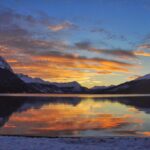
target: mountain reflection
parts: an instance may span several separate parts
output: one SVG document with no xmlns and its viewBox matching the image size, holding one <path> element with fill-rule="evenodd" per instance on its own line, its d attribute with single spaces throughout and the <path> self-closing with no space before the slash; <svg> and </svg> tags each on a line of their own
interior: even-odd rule
<svg viewBox="0 0 150 150">
<path fill-rule="evenodd" d="M 72 98 L 68 97 L 59 98 L 51 97 L 44 97 L 40 98 L 34 97 L 0 97 L 0 134 L 19 135 L 51 136 L 99 136 L 108 134 L 109 135 L 118 134 L 122 135 L 126 133 L 133 135 L 142 132 L 149 133 L 150 129 L 148 125 L 149 125 L 147 120 L 150 119 L 149 112 L 150 114 L 150 105 L 149 98 L 144 97 L 116 98 L 84 98 L 76 97 Z M 145 128 L 147 129 L 145 132 Z"/>
</svg>

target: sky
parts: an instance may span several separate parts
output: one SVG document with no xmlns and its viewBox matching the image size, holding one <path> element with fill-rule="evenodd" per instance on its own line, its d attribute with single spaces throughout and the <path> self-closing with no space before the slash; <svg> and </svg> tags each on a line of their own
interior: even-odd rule
<svg viewBox="0 0 150 150">
<path fill-rule="evenodd" d="M 4 57 L 10 64 L 15 72 L 25 74 L 34 77 L 38 77 L 51 82 L 66 82 L 77 81 L 82 85 L 87 87 L 116 85 L 126 81 L 132 80 L 140 76 L 150 73 L 150 18 L 150 1 L 148 0 L 96 0 L 29 0 L 0 0 L 0 56 Z"/>
</svg>

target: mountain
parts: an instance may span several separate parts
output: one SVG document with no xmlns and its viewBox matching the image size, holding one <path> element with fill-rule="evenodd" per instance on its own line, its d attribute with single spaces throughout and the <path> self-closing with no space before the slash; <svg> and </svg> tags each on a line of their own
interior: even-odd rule
<svg viewBox="0 0 150 150">
<path fill-rule="evenodd" d="M 0 68 L 3 69 L 7 70 L 11 72 L 13 72 L 13 71 L 8 63 L 0 56 Z"/>
<path fill-rule="evenodd" d="M 58 83 L 45 81 L 39 78 L 33 78 L 26 75 L 20 74 L 15 74 L 9 64 L 1 57 L 0 58 L 0 93 L 82 93 L 101 94 L 146 94 L 150 93 L 150 74 L 140 77 L 134 80 L 123 83 L 119 85 L 105 87 L 107 86 L 97 86 L 90 89 L 81 86 L 78 82 Z"/>
<path fill-rule="evenodd" d="M 150 74 L 146 74 L 146 75 L 140 77 L 134 80 L 150 80 Z"/>
<path fill-rule="evenodd" d="M 79 93 L 84 92 L 86 88 L 82 87 L 79 83 L 75 82 L 61 83 L 56 83 L 45 81 L 39 78 L 33 78 L 26 75 L 20 74 L 15 74 L 8 63 L 1 57 L 0 58 L 0 93 Z"/>
<path fill-rule="evenodd" d="M 100 91 L 108 89 L 112 87 L 114 87 L 114 85 L 110 85 L 112 86 L 95 86 L 90 89 L 89 90 L 90 93 L 96 93 Z"/>
<path fill-rule="evenodd" d="M 79 83 L 74 81 L 75 82 L 61 83 L 51 82 L 45 81 L 39 78 L 33 78 L 26 75 L 20 74 L 18 74 L 18 76 L 22 81 L 38 90 L 43 93 L 78 93 L 85 92 L 86 90 L 86 88 L 81 86 Z"/>
<path fill-rule="evenodd" d="M 27 85 L 19 78 L 18 77 L 13 71 L 7 62 L 1 57 L 0 58 L 0 93 L 17 93 L 30 92 L 34 91 L 35 92 L 32 88 L 28 87 L 28 85 Z"/>
<path fill-rule="evenodd" d="M 57 85 L 55 86 L 59 87 L 63 92 L 68 93 L 70 91 L 72 93 L 81 93 L 82 91 L 82 93 L 86 91 L 87 88 L 81 86 L 78 82 L 74 81 L 73 82 L 61 83 L 53 83 L 53 82 L 49 84 Z"/>
<path fill-rule="evenodd" d="M 122 84 L 111 87 L 105 88 L 107 89 L 102 89 L 91 91 L 91 93 L 104 94 L 150 94 L 150 74 L 148 74 L 146 75 L 131 81 L 123 83 Z"/>
<path fill-rule="evenodd" d="M 62 90 L 58 87 L 55 85 L 50 84 L 50 83 L 39 78 L 34 78 L 30 77 L 27 75 L 21 74 L 17 74 L 18 77 L 25 83 L 30 87 L 31 87 L 40 93 L 62 93 Z"/>
<path fill-rule="evenodd" d="M 39 78 L 33 78 L 27 75 L 21 74 L 17 74 L 18 77 L 23 81 L 28 84 L 29 82 L 29 84 L 32 83 L 47 84 L 50 82 L 46 81 L 45 81 Z"/>
</svg>

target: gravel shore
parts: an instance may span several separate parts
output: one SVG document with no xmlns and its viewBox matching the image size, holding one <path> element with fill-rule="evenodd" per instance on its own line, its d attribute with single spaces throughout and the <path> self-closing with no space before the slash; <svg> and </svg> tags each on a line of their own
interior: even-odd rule
<svg viewBox="0 0 150 150">
<path fill-rule="evenodd" d="M 142 150 L 149 150 L 150 148 L 150 138 L 127 137 L 118 137 L 90 138 L 41 138 L 23 137 L 3 136 L 1 136 L 0 139 L 0 150 Z"/>
</svg>

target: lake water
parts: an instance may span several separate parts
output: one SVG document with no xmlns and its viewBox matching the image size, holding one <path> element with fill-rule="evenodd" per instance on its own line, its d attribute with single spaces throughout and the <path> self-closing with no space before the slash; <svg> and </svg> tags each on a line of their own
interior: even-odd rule
<svg viewBox="0 0 150 150">
<path fill-rule="evenodd" d="M 150 136 L 150 95 L 31 95 L 33 94 L 28 95 L 24 94 L 25 95 L 4 95 L 0 94 L 0 135 L 16 135 L 37 136 L 60 137 L 87 137 L 92 136 L 96 137 L 103 136 Z"/>
</svg>

